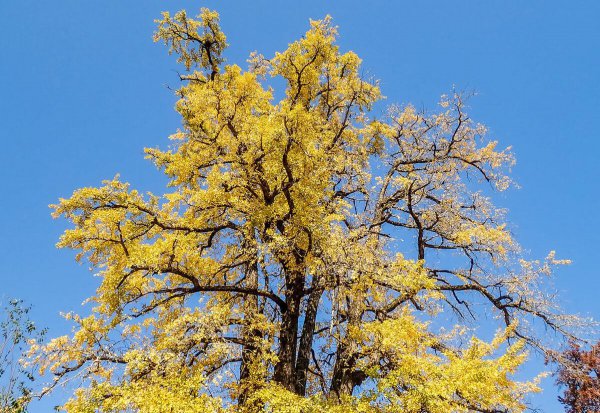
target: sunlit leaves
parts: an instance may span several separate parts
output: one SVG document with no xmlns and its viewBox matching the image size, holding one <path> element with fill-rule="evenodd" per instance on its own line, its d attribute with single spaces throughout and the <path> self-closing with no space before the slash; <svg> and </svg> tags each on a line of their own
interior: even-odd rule
<svg viewBox="0 0 600 413">
<path fill-rule="evenodd" d="M 196 21 L 183 12 L 163 15 L 154 39 L 165 43 L 186 69 L 175 106 L 182 119 L 181 129 L 172 135 L 169 149 L 146 148 L 146 156 L 171 179 L 165 195 L 139 193 L 117 177 L 96 188 L 82 188 L 53 206 L 55 217 L 63 216 L 73 222 L 57 245 L 78 250 L 78 260 L 86 259 L 100 278 L 91 317 L 71 316 L 76 326 L 72 335 L 58 338 L 31 353 L 43 370 L 55 373 L 55 385 L 76 376 L 81 382 L 65 409 L 71 412 L 331 412 L 418 412 L 523 411 L 525 394 L 536 390 L 535 381 L 519 383 L 511 377 L 527 356 L 525 343 L 544 348 L 526 329 L 528 319 L 537 318 L 556 331 L 567 334 L 570 321 L 561 317 L 538 285 L 552 264 L 562 263 L 551 256 L 547 264 L 517 260 L 520 250 L 504 219 L 504 211 L 495 207 L 488 194 L 511 186 L 507 174 L 514 161 L 509 149 L 501 150 L 466 113 L 463 94 L 442 96 L 439 112 L 418 111 L 412 106 L 390 108 L 388 114 L 375 121 L 371 111 L 381 95 L 377 82 L 362 77 L 359 57 L 353 52 L 342 53 L 336 43 L 337 31 L 330 18 L 311 22 L 309 32 L 270 59 L 253 53 L 248 71 L 224 63 L 225 40 L 216 13 L 204 9 Z M 501 331 L 489 344 L 463 329 L 466 317 L 477 319 L 482 315 L 472 304 L 481 302 L 501 320 Z M 452 334 L 434 327 L 436 316 L 454 314 Z M 284 83 L 285 93 L 273 90 L 273 77 Z"/>
</svg>

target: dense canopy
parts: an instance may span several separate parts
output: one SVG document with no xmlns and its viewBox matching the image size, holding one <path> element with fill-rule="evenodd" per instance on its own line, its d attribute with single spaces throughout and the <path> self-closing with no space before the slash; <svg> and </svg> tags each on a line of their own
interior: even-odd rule
<svg viewBox="0 0 600 413">
<path fill-rule="evenodd" d="M 171 179 L 167 192 L 160 196 L 137 191 L 116 177 L 97 188 L 83 188 L 54 206 L 54 215 L 66 217 L 74 224 L 60 239 L 59 246 L 77 249 L 101 278 L 91 316 L 69 315 L 77 327 L 73 335 L 57 338 L 44 347 L 31 349 L 43 371 L 52 371 L 57 382 L 77 380 L 77 391 L 64 407 L 68 412 L 432 412 L 523 412 L 527 393 L 536 390 L 536 381 L 516 382 L 512 376 L 527 356 L 527 346 L 547 350 L 531 326 L 534 320 L 564 335 L 577 320 L 559 313 L 541 285 L 554 264 L 564 264 L 551 253 L 545 261 L 526 262 L 504 221 L 504 212 L 487 197 L 512 185 L 506 171 L 514 162 L 511 153 L 486 137 L 486 128 L 468 117 L 461 93 L 441 97 L 439 112 L 427 113 L 410 106 L 392 108 L 378 117 L 372 106 L 382 98 L 378 83 L 361 76 L 361 61 L 354 52 L 340 52 L 331 18 L 311 22 L 308 33 L 271 58 L 252 54 L 248 71 L 223 59 L 226 42 L 216 12 L 204 9 L 195 21 L 184 12 L 163 15 L 155 35 L 185 67 L 176 107 L 182 118 L 182 128 L 173 135 L 170 149 L 147 148 L 147 157 Z M 496 315 L 497 335 L 490 341 L 475 337 L 469 318 L 490 323 Z M 273 89 L 283 83 L 285 91 Z"/>
</svg>

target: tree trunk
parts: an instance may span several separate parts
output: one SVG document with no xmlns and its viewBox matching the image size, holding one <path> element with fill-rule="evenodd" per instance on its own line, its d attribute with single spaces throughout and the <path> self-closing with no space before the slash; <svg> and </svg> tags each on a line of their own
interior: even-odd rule
<svg viewBox="0 0 600 413">
<path fill-rule="evenodd" d="M 287 309 L 282 315 L 281 329 L 279 335 L 279 349 L 278 356 L 279 360 L 275 367 L 274 376 L 274 380 L 288 390 L 295 392 L 295 388 L 296 376 L 295 371 L 297 344 L 298 326 L 301 299 L 302 299 L 304 287 L 304 278 L 302 273 L 298 271 L 286 272 L 286 301 Z"/>
<path fill-rule="evenodd" d="M 314 277 L 312 285 L 313 289 L 308 299 L 307 305 L 298 353 L 296 364 L 296 393 L 303 396 L 306 394 L 307 377 L 308 366 L 309 367 L 317 315 L 318 311 L 318 307 L 323 293 L 323 288 L 318 286 L 318 278 Z"/>
<path fill-rule="evenodd" d="M 338 342 L 338 347 L 336 355 L 336 360 L 333 371 L 331 384 L 330 388 L 332 395 L 339 397 L 343 395 L 351 395 L 355 386 L 361 384 L 364 379 L 364 374 L 356 369 L 355 363 L 357 359 L 358 345 L 355 340 L 349 337 L 349 331 L 356 328 L 360 328 L 364 308 L 364 292 L 360 292 L 346 297 L 346 309 L 348 318 L 346 336 Z"/>
<path fill-rule="evenodd" d="M 248 397 L 249 390 L 245 381 L 250 377 L 251 367 L 251 363 L 256 356 L 256 347 L 254 343 L 261 338 L 262 334 L 260 330 L 255 327 L 254 315 L 258 314 L 258 296 L 254 295 L 247 295 L 244 299 L 244 324 L 242 332 L 242 339 L 244 343 L 242 350 L 242 359 L 240 367 L 240 383 L 242 387 L 238 397 L 238 405 L 245 405 Z M 247 266 L 246 283 L 249 288 L 258 288 L 258 270 L 257 263 L 255 262 Z"/>
</svg>

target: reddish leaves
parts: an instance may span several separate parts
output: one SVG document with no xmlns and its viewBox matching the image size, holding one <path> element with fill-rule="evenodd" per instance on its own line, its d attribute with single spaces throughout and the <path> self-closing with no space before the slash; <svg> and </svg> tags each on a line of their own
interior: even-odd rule
<svg viewBox="0 0 600 413">
<path fill-rule="evenodd" d="M 559 397 L 559 401 L 564 404 L 568 413 L 595 413 L 600 412 L 600 341 L 589 350 L 584 352 L 578 344 L 571 343 L 570 348 L 563 353 L 567 362 L 559 368 L 557 375 L 557 384 L 565 388 L 563 396 Z"/>
</svg>

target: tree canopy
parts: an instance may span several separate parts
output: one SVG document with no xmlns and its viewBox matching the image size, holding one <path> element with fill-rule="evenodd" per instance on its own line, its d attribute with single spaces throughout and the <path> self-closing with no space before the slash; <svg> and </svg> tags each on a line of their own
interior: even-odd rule
<svg viewBox="0 0 600 413">
<path fill-rule="evenodd" d="M 353 52 L 340 52 L 331 18 L 313 21 L 305 35 L 271 58 L 253 53 L 247 70 L 225 62 L 226 39 L 216 12 L 204 9 L 195 20 L 184 12 L 162 14 L 154 40 L 164 42 L 185 68 L 176 106 L 183 122 L 168 149 L 146 148 L 146 156 L 171 179 L 163 196 L 137 191 L 116 177 L 100 186 L 83 188 L 53 206 L 55 217 L 67 217 L 72 223 L 57 246 L 78 250 L 78 260 L 87 260 L 101 279 L 90 316 L 69 315 L 77 327 L 73 333 L 31 350 L 43 372 L 52 371 L 56 384 L 73 376 L 79 379 L 76 391 L 63 408 L 70 412 L 432 412 L 515 412 L 524 410 L 526 394 L 537 389 L 536 381 L 518 382 L 512 376 L 527 357 L 528 348 L 548 349 L 532 327 L 536 322 L 567 336 L 578 319 L 561 314 L 543 284 L 555 264 L 565 264 L 551 253 L 544 261 L 525 261 L 507 225 L 504 211 L 494 206 L 488 195 L 512 186 L 507 173 L 515 158 L 487 137 L 487 129 L 467 116 L 464 96 L 455 92 L 441 98 L 438 112 L 419 111 L 412 106 L 394 106 L 378 117 L 372 106 L 382 98 L 378 82 L 361 77 L 361 59 Z M 497 333 L 490 341 L 474 335 L 471 319 L 496 325 Z M 273 79 L 283 80 L 284 91 L 275 90 Z"/>
</svg>

